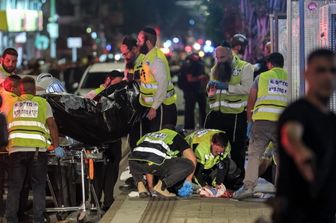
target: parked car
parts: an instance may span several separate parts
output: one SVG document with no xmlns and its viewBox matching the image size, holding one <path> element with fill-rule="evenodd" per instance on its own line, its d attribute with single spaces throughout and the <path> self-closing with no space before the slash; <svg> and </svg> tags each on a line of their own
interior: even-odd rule
<svg viewBox="0 0 336 223">
<path fill-rule="evenodd" d="M 107 63 L 97 63 L 92 65 L 87 68 L 83 75 L 76 91 L 75 94 L 83 96 L 93 89 L 97 88 L 101 84 L 103 83 L 108 73 L 112 71 L 113 70 L 118 70 L 122 72 L 123 72 L 125 66 L 124 63 L 118 62 L 109 62 Z"/>
</svg>

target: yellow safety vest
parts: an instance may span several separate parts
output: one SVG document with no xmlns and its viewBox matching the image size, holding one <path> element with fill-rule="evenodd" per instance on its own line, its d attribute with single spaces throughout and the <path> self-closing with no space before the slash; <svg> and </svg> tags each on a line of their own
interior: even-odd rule
<svg viewBox="0 0 336 223">
<path fill-rule="evenodd" d="M 47 148 L 50 146 L 50 142 L 48 140 L 50 137 L 49 131 L 47 127 L 46 121 L 46 117 L 47 101 L 43 98 L 29 94 L 25 94 L 20 96 L 8 115 L 9 144 L 8 148 L 15 147 L 28 147 Z"/>
<path fill-rule="evenodd" d="M 208 98 L 209 100 L 209 106 L 211 111 L 219 111 L 223 113 L 236 114 L 240 113 L 244 111 L 247 104 L 247 100 L 248 96 L 247 94 L 232 94 L 230 93 L 226 90 L 219 90 L 218 88 L 215 95 Z M 243 69 L 248 63 L 245 61 L 241 60 L 236 56 L 234 56 L 233 67 L 233 73 L 231 78 L 229 82 L 229 85 L 237 85 L 241 84 L 241 78 Z"/>
<path fill-rule="evenodd" d="M 275 67 L 270 70 L 260 74 L 258 82 L 258 90 L 257 99 L 253 111 L 252 117 L 253 121 L 260 120 L 277 121 L 280 114 L 287 105 L 288 103 L 288 77 L 287 73 L 283 68 Z"/>
<path fill-rule="evenodd" d="M 9 76 L 13 74 L 7 72 L 3 67 L 4 66 L 0 65 L 0 85 L 2 86 L 3 81 Z"/>
<path fill-rule="evenodd" d="M 143 61 L 140 76 L 140 94 L 139 101 L 141 105 L 147 107 L 151 107 L 154 101 L 154 97 L 157 91 L 158 85 L 157 81 L 155 79 L 150 66 L 151 66 L 155 59 L 157 58 L 161 59 L 164 63 L 167 76 L 168 86 L 165 101 L 164 99 L 163 104 L 168 105 L 175 103 L 176 99 L 176 96 L 173 83 L 171 82 L 171 78 L 169 66 L 168 62 L 162 51 L 155 46 L 151 51 L 146 54 Z"/>
<path fill-rule="evenodd" d="M 0 95 L 2 99 L 2 104 L 0 108 L 0 112 L 2 112 L 6 117 L 12 108 L 15 102 L 17 101 L 18 97 L 17 95 L 11 92 L 9 92 L 2 88 L 0 88 Z"/>
<path fill-rule="evenodd" d="M 190 147 L 194 149 L 195 157 L 196 155 L 197 162 L 203 165 L 205 169 L 211 169 L 211 168 L 222 160 L 229 156 L 231 149 L 231 147 L 229 143 L 224 153 L 216 156 L 212 154 L 211 149 L 211 142 L 213 135 L 220 132 L 224 133 L 224 131 L 211 129 L 201 129 L 203 130 L 198 130 L 192 133 L 185 138 L 188 143 Z M 194 148 L 196 144 L 197 146 L 198 147 Z"/>
</svg>

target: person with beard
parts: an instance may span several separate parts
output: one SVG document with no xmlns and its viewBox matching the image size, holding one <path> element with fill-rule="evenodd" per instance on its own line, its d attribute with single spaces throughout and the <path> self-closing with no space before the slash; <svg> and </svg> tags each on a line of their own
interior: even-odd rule
<svg viewBox="0 0 336 223">
<path fill-rule="evenodd" d="M 230 143 L 232 148 L 231 152 L 231 156 L 233 160 L 241 170 L 243 177 L 244 175 L 245 151 L 245 147 L 247 123 L 245 107 L 246 108 L 249 91 L 253 81 L 253 69 L 252 65 L 242 60 L 240 60 L 238 56 L 233 55 L 229 43 L 224 46 L 218 46 L 215 50 L 215 56 L 216 62 L 211 71 L 211 80 L 208 84 L 208 96 L 210 111 L 206 117 L 205 128 L 210 129 L 217 129 L 225 131 L 228 135 Z"/>
<path fill-rule="evenodd" d="M 273 222 L 278 223 L 314 223 L 318 222 L 329 223 L 335 223 L 336 199 L 336 161 L 336 116 L 334 112 L 330 110 L 330 100 L 333 93 L 336 89 L 336 56 L 335 51 L 323 48 L 314 50 L 308 57 L 305 78 L 309 87 L 306 96 L 289 105 L 280 116 L 278 128 L 280 165 L 277 191 L 275 200 L 272 202 L 273 206 Z"/>
<path fill-rule="evenodd" d="M 175 126 L 177 121 L 176 96 L 173 83 L 172 84 L 169 65 L 167 59 L 161 50 L 154 45 L 156 45 L 157 37 L 156 31 L 152 28 L 147 27 L 141 30 L 138 35 L 137 44 L 140 48 L 141 53 L 145 54 L 142 65 L 140 76 L 140 95 L 139 100 L 140 104 L 148 110 L 145 121 L 143 119 L 144 128 L 143 126 L 144 133 L 158 131 L 166 124 Z"/>
<path fill-rule="evenodd" d="M 261 158 L 270 142 L 272 142 L 274 147 L 274 156 L 275 160 L 278 160 L 277 151 L 277 122 L 280 114 L 287 105 L 289 99 L 288 84 L 288 73 L 283 69 L 284 63 L 284 57 L 279 53 L 275 52 L 275 53 L 270 54 L 267 60 L 268 71 L 261 73 L 256 79 L 250 90 L 247 107 L 247 113 L 248 125 L 253 127 L 251 129 L 250 139 L 248 150 L 248 161 L 244 180 L 244 184 L 239 190 L 234 193 L 234 198 L 239 199 L 250 197 L 253 195 L 257 180 L 259 175 L 258 171 Z"/>
<path fill-rule="evenodd" d="M 0 85 L 2 85 L 2 84 L 6 77 L 7 77 L 15 73 L 17 62 L 18 55 L 17 51 L 13 48 L 6 48 L 3 52 L 1 59 L 0 72 Z"/>
<path fill-rule="evenodd" d="M 140 79 L 140 73 L 142 65 L 142 62 L 145 55 L 140 53 L 139 49 L 137 45 L 137 40 L 129 36 L 125 36 L 120 47 L 120 50 L 123 56 L 126 63 L 125 68 L 125 74 L 128 81 L 130 81 L 134 80 L 139 81 Z"/>
</svg>

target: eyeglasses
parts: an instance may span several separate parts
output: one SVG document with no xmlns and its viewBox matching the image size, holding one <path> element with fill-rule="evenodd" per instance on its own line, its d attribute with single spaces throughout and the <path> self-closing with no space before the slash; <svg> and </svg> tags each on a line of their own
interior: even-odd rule
<svg viewBox="0 0 336 223">
<path fill-rule="evenodd" d="M 316 73 L 319 74 L 324 74 L 329 72 L 330 73 L 334 75 L 336 75 L 336 67 L 332 67 L 318 66 L 315 70 Z"/>
</svg>

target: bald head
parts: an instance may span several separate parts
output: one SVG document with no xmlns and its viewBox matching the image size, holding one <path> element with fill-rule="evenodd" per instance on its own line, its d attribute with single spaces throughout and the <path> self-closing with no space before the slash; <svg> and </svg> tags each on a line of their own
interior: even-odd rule
<svg viewBox="0 0 336 223">
<path fill-rule="evenodd" d="M 36 89 L 35 80 L 33 78 L 29 77 L 25 77 L 21 79 L 20 84 L 20 90 L 21 94 L 30 94 L 35 95 L 36 93 Z"/>
<path fill-rule="evenodd" d="M 219 47 L 216 47 L 215 52 L 215 56 L 216 62 L 232 62 L 232 52 L 230 48 L 221 46 L 217 46 Z"/>
</svg>

